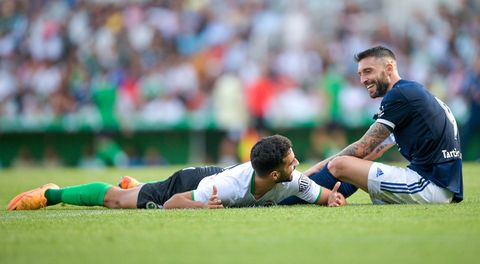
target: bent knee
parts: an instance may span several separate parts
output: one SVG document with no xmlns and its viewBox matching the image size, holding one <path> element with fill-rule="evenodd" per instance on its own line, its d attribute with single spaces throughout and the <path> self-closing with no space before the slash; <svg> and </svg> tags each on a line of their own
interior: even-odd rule
<svg viewBox="0 0 480 264">
<path fill-rule="evenodd" d="M 121 200 L 115 197 L 109 198 L 105 197 L 104 202 L 104 206 L 111 209 L 117 209 L 122 208 L 121 204 Z"/>
<path fill-rule="evenodd" d="M 117 201 L 111 200 L 105 200 L 104 202 L 104 206 L 111 209 L 117 209 L 121 208 L 120 205 L 121 204 Z"/>
<path fill-rule="evenodd" d="M 328 169 L 333 176 L 337 178 L 339 178 L 346 169 L 348 165 L 350 160 L 353 157 L 345 156 L 340 156 L 336 157 L 328 163 Z"/>
<path fill-rule="evenodd" d="M 109 189 L 105 195 L 104 200 L 104 206 L 112 209 L 123 208 L 122 202 L 123 198 L 123 194 L 124 190 L 121 189 L 116 187 L 112 187 L 114 188 Z"/>
</svg>

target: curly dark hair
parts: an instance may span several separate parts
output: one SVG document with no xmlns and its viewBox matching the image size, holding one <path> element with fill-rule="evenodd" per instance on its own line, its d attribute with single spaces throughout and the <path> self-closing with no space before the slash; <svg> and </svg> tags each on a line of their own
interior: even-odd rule
<svg viewBox="0 0 480 264">
<path fill-rule="evenodd" d="M 251 164 L 258 176 L 265 176 L 271 172 L 279 167 L 283 163 L 283 159 L 287 156 L 292 146 L 291 141 L 287 138 L 283 136 L 279 135 L 272 135 L 274 136 L 265 137 L 260 140 L 252 147 L 250 155 Z"/>
<path fill-rule="evenodd" d="M 369 57 L 373 57 L 380 58 L 389 57 L 395 60 L 396 60 L 394 53 L 389 49 L 385 47 L 381 46 L 375 46 L 377 47 L 373 47 L 354 55 L 354 59 L 357 63 L 363 59 Z"/>
</svg>

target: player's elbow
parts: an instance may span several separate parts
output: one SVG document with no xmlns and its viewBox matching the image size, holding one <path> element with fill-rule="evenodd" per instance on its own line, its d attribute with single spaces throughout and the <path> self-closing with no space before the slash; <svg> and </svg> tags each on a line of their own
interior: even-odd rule
<svg viewBox="0 0 480 264">
<path fill-rule="evenodd" d="M 176 194 L 174 195 L 164 203 L 163 208 L 166 209 L 173 209 L 178 208 L 177 204 L 178 204 L 177 200 L 179 199 L 179 194 Z"/>
</svg>

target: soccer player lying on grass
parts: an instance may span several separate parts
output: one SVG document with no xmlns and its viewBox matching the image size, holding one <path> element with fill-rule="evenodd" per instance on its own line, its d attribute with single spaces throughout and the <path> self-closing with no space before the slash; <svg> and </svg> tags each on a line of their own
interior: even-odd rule
<svg viewBox="0 0 480 264">
<path fill-rule="evenodd" d="M 17 195 L 8 205 L 7 210 L 26 210 L 37 209 L 61 203 L 84 206 L 104 206 L 110 208 L 213 208 L 236 207 L 267 206 L 276 204 L 290 196 L 296 196 L 310 203 L 332 206 L 346 205 L 346 201 L 342 194 L 337 192 L 341 182 L 334 186 L 332 191 L 321 187 L 295 169 L 298 163 L 293 151 L 290 140 L 278 135 L 263 138 L 255 144 L 251 151 L 251 161 L 235 166 L 224 169 L 213 167 L 186 168 L 175 173 L 165 181 L 141 184 L 133 188 L 124 189 L 105 183 L 99 182 L 76 186 L 61 188 L 53 184 L 48 184 L 36 189 Z M 123 180 L 130 180 L 124 176 Z"/>
<path fill-rule="evenodd" d="M 395 56 L 389 49 L 380 46 L 365 50 L 355 56 L 361 83 L 365 86 L 371 98 L 383 97 L 379 113 L 375 115 L 376 122 L 372 125 L 362 138 L 347 147 L 336 155 L 318 163 L 304 173 L 320 185 L 328 188 L 341 180 L 342 184 L 339 190 L 346 198 L 360 188 L 369 193 L 374 204 L 395 203 L 444 203 L 459 202 L 463 200 L 462 159 L 458 130 L 455 119 L 448 106 L 428 92 L 424 86 L 415 82 L 401 79 L 398 72 Z M 396 142 L 400 153 L 411 163 L 406 169 L 370 161 L 377 159 Z M 292 198 L 284 202 L 284 204 L 298 203 L 298 199 Z"/>
</svg>

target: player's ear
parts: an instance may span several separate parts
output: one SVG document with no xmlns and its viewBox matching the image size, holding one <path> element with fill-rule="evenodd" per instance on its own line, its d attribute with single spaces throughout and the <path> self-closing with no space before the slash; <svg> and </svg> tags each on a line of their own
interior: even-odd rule
<svg viewBox="0 0 480 264">
<path fill-rule="evenodd" d="M 271 172 L 270 175 L 273 180 L 276 181 L 278 180 L 279 174 L 276 170 L 275 170 Z"/>
<path fill-rule="evenodd" d="M 394 65 L 394 63 L 390 61 L 388 62 L 387 62 L 385 67 L 386 71 L 389 75 L 393 73 L 395 68 Z"/>
</svg>

